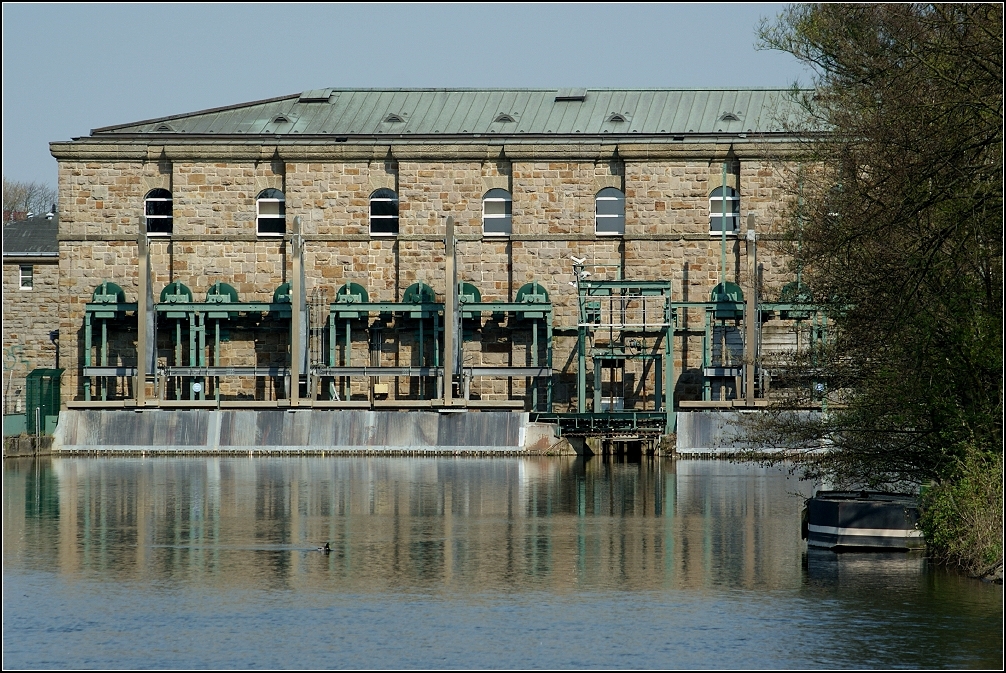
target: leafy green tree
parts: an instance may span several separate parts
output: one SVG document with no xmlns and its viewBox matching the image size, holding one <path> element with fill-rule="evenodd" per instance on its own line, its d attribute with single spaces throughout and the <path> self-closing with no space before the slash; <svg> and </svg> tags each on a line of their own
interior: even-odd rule
<svg viewBox="0 0 1006 673">
<path fill-rule="evenodd" d="M 760 440 L 791 447 L 806 472 L 850 484 L 878 486 L 928 482 L 959 485 L 969 464 L 998 465 L 998 557 L 1002 559 L 1003 305 L 1003 153 L 1002 4 L 801 4 L 788 7 L 774 22 L 764 22 L 759 30 L 761 46 L 789 52 L 815 70 L 813 93 L 799 93 L 810 128 L 825 129 L 808 141 L 788 238 L 803 276 L 834 325 L 830 342 L 794 359 L 790 369 L 827 386 L 828 412 L 812 419 L 782 412 L 760 430 Z"/>
</svg>

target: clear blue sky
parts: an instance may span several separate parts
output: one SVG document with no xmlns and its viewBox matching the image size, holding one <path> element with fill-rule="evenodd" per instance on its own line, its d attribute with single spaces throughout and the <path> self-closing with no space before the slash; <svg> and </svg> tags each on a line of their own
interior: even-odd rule
<svg viewBox="0 0 1006 673">
<path fill-rule="evenodd" d="M 33 180 L 56 185 L 56 163 L 48 151 L 48 142 L 86 135 L 94 128 L 328 87 L 757 87 L 786 87 L 797 81 L 809 85 L 809 75 L 791 55 L 755 50 L 755 30 L 761 17 L 774 18 L 784 6 L 776 4 L 584 4 L 527 5 L 523 4 L 371 4 L 367 5 L 213 4 L 3 4 L 3 175 L 14 180 Z"/>
</svg>

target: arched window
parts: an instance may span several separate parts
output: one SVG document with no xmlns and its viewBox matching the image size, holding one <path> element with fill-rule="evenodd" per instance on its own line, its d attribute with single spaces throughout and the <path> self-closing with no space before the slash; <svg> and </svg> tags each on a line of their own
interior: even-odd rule
<svg viewBox="0 0 1006 673">
<path fill-rule="evenodd" d="M 372 236 L 393 236 L 399 234 L 399 201 L 396 192 L 390 189 L 383 188 L 375 191 L 370 198 L 370 230 Z"/>
<path fill-rule="evenodd" d="M 739 193 L 731 187 L 725 187 L 726 194 L 724 198 L 724 187 L 718 187 L 711 192 L 709 202 L 709 232 L 713 235 L 721 235 L 723 228 L 723 220 L 724 204 L 726 209 L 726 235 L 736 234 L 739 227 Z"/>
<path fill-rule="evenodd" d="M 608 187 L 599 191 L 595 198 L 595 234 L 602 235 L 619 236 L 625 234 L 625 197 L 622 191 L 613 187 Z"/>
<path fill-rule="evenodd" d="M 171 192 L 165 189 L 154 189 L 147 194 L 144 201 L 145 223 L 148 236 L 171 236 L 173 229 L 173 201 Z"/>
<path fill-rule="evenodd" d="M 257 234 L 261 236 L 282 236 L 286 233 L 285 212 L 285 195 L 279 190 L 270 188 L 262 191 L 257 198 Z"/>
<path fill-rule="evenodd" d="M 489 191 L 483 196 L 483 227 L 485 236 L 509 236 L 512 232 L 512 199 L 510 194 L 506 189 L 496 188 Z"/>
</svg>

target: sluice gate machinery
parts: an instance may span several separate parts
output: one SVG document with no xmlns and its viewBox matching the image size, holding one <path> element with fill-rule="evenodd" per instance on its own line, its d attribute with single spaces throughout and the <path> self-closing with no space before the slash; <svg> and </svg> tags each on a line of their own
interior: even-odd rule
<svg viewBox="0 0 1006 673">
<path fill-rule="evenodd" d="M 439 406 L 445 386 L 444 345 L 444 302 L 437 301 L 431 286 L 419 281 L 407 289 L 401 302 L 371 302 L 365 288 L 355 282 L 341 285 L 322 317 L 308 315 L 303 322 L 325 322 L 327 330 L 312 331 L 310 342 L 302 336 L 301 352 L 322 351 L 326 356 L 301 368 L 300 396 L 316 407 L 344 408 L 378 406 L 409 408 Z M 216 406 L 222 404 L 220 380 L 230 377 L 281 379 L 284 392 L 292 390 L 290 365 L 223 364 L 222 345 L 238 325 L 262 329 L 267 321 L 275 323 L 274 328 L 289 332 L 293 310 L 288 283 L 275 289 L 272 302 L 240 301 L 236 289 L 222 281 L 214 282 L 201 302 L 185 284 L 175 280 L 163 288 L 153 308 L 157 316 L 157 331 L 168 336 L 170 347 L 157 349 L 168 361 L 151 372 L 159 406 Z M 486 325 L 503 326 L 511 333 L 525 331 L 530 335 L 526 364 L 486 366 L 466 363 L 463 337 L 457 340 L 455 398 L 465 406 L 508 406 L 499 400 L 485 405 L 469 398 L 470 382 L 477 377 L 528 378 L 531 382 L 531 410 L 551 405 L 552 331 L 552 306 L 542 284 L 533 281 L 520 289 L 514 302 L 483 301 L 472 283 L 458 284 L 458 334 L 472 337 Z M 125 302 L 125 293 L 114 283 L 104 282 L 93 292 L 93 301 L 85 305 L 83 386 L 85 401 L 108 401 L 115 380 L 137 376 L 137 366 L 125 362 L 136 353 L 114 352 L 123 335 L 132 340 L 137 329 L 137 302 Z M 381 333 L 391 330 L 415 343 L 410 364 L 388 365 L 380 362 Z M 389 392 L 385 380 L 401 377 L 418 380 L 416 399 L 376 400 Z M 360 377 L 369 381 L 370 396 L 363 400 L 351 398 L 352 379 Z M 367 342 L 367 361 L 356 362 L 352 359 L 354 339 L 362 336 Z M 250 400 L 233 406 L 261 406 L 262 400 Z"/>
<path fill-rule="evenodd" d="M 673 383 L 674 379 L 673 344 L 674 331 L 671 281 L 619 280 L 591 281 L 581 262 L 573 266 L 576 282 L 578 309 L 577 332 L 577 407 L 575 413 L 539 415 L 539 420 L 557 422 L 564 434 L 572 436 L 632 436 L 637 433 L 662 434 L 673 432 Z M 643 384 L 652 377 L 653 407 L 646 410 L 647 393 L 642 395 L 643 409 L 627 411 L 623 408 L 626 362 L 641 361 Z M 593 364 L 592 410 L 587 410 L 587 359 Z"/>
<path fill-rule="evenodd" d="M 154 298 L 144 240 L 139 242 L 141 268 L 138 301 L 129 302 L 123 289 L 111 281 L 101 282 L 84 308 L 81 399 L 66 403 L 72 407 L 231 408 L 307 407 L 325 409 L 519 409 L 531 412 L 533 420 L 557 424 L 564 435 L 649 440 L 674 431 L 676 410 L 727 407 L 751 408 L 768 405 L 768 373 L 761 363 L 761 324 L 769 313 L 796 324 L 798 334 L 817 344 L 827 338 L 827 316 L 797 279 L 773 302 L 759 302 L 755 288 L 721 280 L 705 301 L 674 301 L 671 280 L 634 279 L 596 280 L 574 257 L 575 325 L 555 326 L 555 300 L 538 279 L 519 287 L 512 301 L 487 301 L 474 283 L 457 278 L 451 222 L 448 217 L 445 296 L 438 297 L 431 285 L 417 278 L 395 301 L 375 301 L 363 282 L 346 281 L 332 292 L 317 284 L 307 298 L 303 260 L 303 241 L 297 233 L 290 237 L 292 271 L 274 290 L 270 301 L 244 301 L 227 279 L 217 279 L 199 293 L 174 278 Z M 676 362 L 690 336 L 699 332 L 689 316 L 701 315 L 700 394 L 676 400 Z M 564 367 L 575 387 L 566 384 L 560 404 L 570 401 L 565 411 L 555 401 L 554 341 L 558 330 L 577 340 Z M 522 378 L 525 392 L 485 394 L 486 379 L 503 379 L 508 391 Z M 240 334 L 255 347 L 226 345 Z M 753 260 L 754 237 L 750 237 L 749 260 Z"/>
</svg>

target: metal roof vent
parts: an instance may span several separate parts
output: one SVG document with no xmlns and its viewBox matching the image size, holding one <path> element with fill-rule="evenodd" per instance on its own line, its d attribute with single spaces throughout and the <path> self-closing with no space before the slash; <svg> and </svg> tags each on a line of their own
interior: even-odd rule
<svg viewBox="0 0 1006 673">
<path fill-rule="evenodd" d="M 403 117 L 399 115 L 394 113 L 389 113 L 383 121 L 386 123 L 401 123 L 405 121 Z"/>
<path fill-rule="evenodd" d="M 608 122 L 621 123 L 626 122 L 627 118 L 621 114 L 616 112 L 610 115 L 607 120 Z"/>
<path fill-rule="evenodd" d="M 303 103 L 328 103 L 334 90 L 331 88 L 312 90 L 302 92 L 299 98 L 298 102 Z"/>
<path fill-rule="evenodd" d="M 514 117 L 506 113 L 501 113 L 492 121 L 503 123 L 512 123 L 516 121 Z"/>
<path fill-rule="evenodd" d="M 173 132 L 174 130 L 172 127 L 166 124 L 160 124 L 155 130 L 158 132 Z"/>
<path fill-rule="evenodd" d="M 724 112 L 719 119 L 721 121 L 740 121 L 740 117 L 731 112 Z"/>
<path fill-rule="evenodd" d="M 288 123 L 291 121 L 286 115 L 280 114 L 271 119 L 273 123 Z"/>
<path fill-rule="evenodd" d="M 571 101 L 583 102 L 586 96 L 587 90 L 586 88 L 564 88 L 558 90 L 554 100 L 556 102 Z"/>
</svg>

